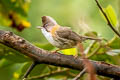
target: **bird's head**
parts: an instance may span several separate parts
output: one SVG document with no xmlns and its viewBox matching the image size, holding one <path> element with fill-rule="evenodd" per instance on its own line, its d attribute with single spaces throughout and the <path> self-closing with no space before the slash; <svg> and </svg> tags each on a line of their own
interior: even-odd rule
<svg viewBox="0 0 120 80">
<path fill-rule="evenodd" d="M 52 28 L 56 25 L 57 25 L 57 23 L 52 17 L 48 16 L 43 16 L 42 19 L 42 25 L 43 23 L 42 27 L 46 29 L 47 31 L 51 31 Z"/>
</svg>

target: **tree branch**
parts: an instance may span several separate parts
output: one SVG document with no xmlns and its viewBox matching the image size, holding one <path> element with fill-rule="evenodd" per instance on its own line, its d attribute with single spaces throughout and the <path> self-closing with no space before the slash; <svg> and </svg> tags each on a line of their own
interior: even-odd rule
<svg viewBox="0 0 120 80">
<path fill-rule="evenodd" d="M 39 48 L 33 45 L 24 39 L 16 35 L 11 32 L 7 31 L 4 31 L 0 30 L 0 43 L 1 43 L 14 49 L 29 57 L 30 57 L 34 60 L 41 63 L 54 65 L 57 66 L 65 67 L 74 69 L 78 70 L 82 70 L 84 67 L 83 59 L 79 58 L 80 57 L 74 58 L 74 56 L 70 56 L 57 53 L 54 54 L 50 52 Z M 96 73 L 96 74 L 105 76 L 115 78 L 120 78 L 120 67 L 109 64 L 103 62 L 99 62 L 90 60 L 90 61 L 93 65 L 95 67 Z"/>
<path fill-rule="evenodd" d="M 99 4 L 98 0 L 95 0 L 96 3 L 98 7 L 103 14 L 106 19 L 109 26 L 113 31 L 114 33 L 120 37 L 120 34 L 114 27 L 111 23 L 107 15 L 104 11 L 100 4 Z"/>
</svg>

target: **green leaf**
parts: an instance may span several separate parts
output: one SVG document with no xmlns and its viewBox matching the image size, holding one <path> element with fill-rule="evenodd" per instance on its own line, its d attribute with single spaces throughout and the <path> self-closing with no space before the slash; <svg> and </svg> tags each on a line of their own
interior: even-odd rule
<svg viewBox="0 0 120 80">
<path fill-rule="evenodd" d="M 113 60 L 113 57 L 109 55 L 104 53 L 105 54 L 97 54 L 91 57 L 92 60 L 100 61 L 104 61 L 108 63 L 116 64 L 116 62 L 117 61 Z"/>
<path fill-rule="evenodd" d="M 97 37 L 98 36 L 97 32 L 93 31 L 90 31 L 84 34 L 86 36 L 93 37 Z"/>
<path fill-rule="evenodd" d="M 107 7 L 103 9 L 107 16 L 111 24 L 115 27 L 117 26 L 117 17 L 115 11 L 111 5 L 108 5 Z M 104 15 L 104 19 L 107 21 L 105 17 Z M 102 15 L 103 17 L 103 14 Z"/>
<path fill-rule="evenodd" d="M 67 55 L 71 55 L 75 56 L 77 53 L 77 49 L 75 48 L 71 48 L 69 49 L 65 49 L 61 51 L 63 54 Z"/>
<path fill-rule="evenodd" d="M 112 48 L 115 49 L 120 49 L 120 38 L 119 38 L 115 36 L 112 40 L 109 41 L 107 45 Z"/>
</svg>

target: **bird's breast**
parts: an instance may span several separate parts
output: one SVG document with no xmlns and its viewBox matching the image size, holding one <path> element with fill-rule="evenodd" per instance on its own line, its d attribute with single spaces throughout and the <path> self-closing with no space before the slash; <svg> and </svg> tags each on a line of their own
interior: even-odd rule
<svg viewBox="0 0 120 80">
<path fill-rule="evenodd" d="M 51 33 L 46 31 L 45 28 L 42 28 L 41 30 L 47 40 L 54 46 L 59 46 L 59 45 L 54 39 Z"/>
</svg>

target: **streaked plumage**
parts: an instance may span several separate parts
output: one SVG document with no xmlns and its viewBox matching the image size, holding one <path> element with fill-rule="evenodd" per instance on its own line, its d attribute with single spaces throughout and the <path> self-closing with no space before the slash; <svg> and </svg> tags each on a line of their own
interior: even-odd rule
<svg viewBox="0 0 120 80">
<path fill-rule="evenodd" d="M 44 35 L 49 42 L 54 46 L 58 48 L 63 49 L 71 48 L 77 45 L 78 42 L 80 42 L 80 43 L 85 40 L 87 39 L 96 40 L 97 40 L 97 39 L 86 37 L 81 36 L 76 33 L 72 31 L 70 27 L 63 27 L 57 24 L 57 23 L 54 19 L 49 16 L 43 16 L 42 19 L 43 26 L 42 26 L 41 30 Z"/>
</svg>

